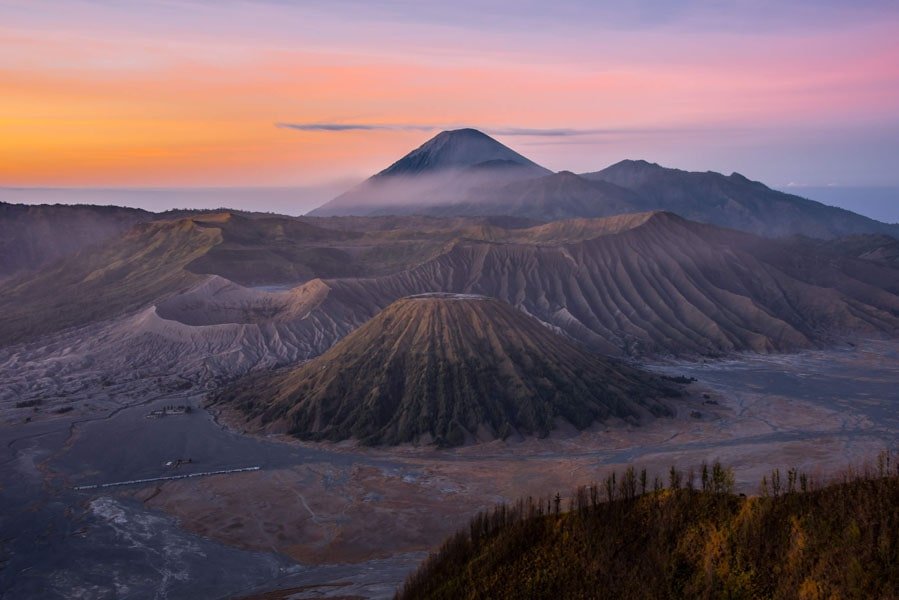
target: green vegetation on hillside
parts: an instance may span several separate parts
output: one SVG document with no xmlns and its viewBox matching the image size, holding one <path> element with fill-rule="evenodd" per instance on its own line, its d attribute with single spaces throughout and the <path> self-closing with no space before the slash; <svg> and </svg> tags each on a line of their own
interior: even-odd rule
<svg viewBox="0 0 899 600">
<path fill-rule="evenodd" d="M 798 471 L 774 472 L 763 480 L 759 497 L 734 496 L 732 473 L 718 464 L 702 468 L 700 477 L 686 476 L 672 468 L 665 482 L 629 468 L 623 476 L 610 475 L 602 485 L 581 488 L 567 502 L 568 512 L 561 512 L 563 501 L 558 495 L 544 500 L 529 499 L 476 516 L 467 530 L 456 533 L 408 579 L 397 600 L 481 598 L 706 598 L 883 599 L 899 597 L 899 471 L 885 452 L 874 469 L 844 476 L 837 482 L 820 488 Z"/>
</svg>

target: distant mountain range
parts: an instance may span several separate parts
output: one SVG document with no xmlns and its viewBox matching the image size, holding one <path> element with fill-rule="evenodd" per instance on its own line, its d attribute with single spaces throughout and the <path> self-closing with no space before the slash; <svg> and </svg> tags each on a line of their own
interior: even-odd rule
<svg viewBox="0 0 899 600">
<path fill-rule="evenodd" d="M 321 207 L 310 212 L 309 216 L 324 216 L 402 214 L 422 212 L 424 208 L 457 202 L 463 195 L 480 186 L 490 186 L 546 175 L 551 172 L 479 131 L 472 129 L 461 129 L 441 133 L 379 173 Z M 409 210 L 411 206 L 422 210 Z"/>
<path fill-rule="evenodd" d="M 855 234 L 884 234 L 899 237 L 899 225 L 887 224 L 841 209 L 775 190 L 736 173 L 727 176 L 712 172 L 698 173 L 666 168 L 646 161 L 625 160 L 600 171 L 578 175 L 568 172 L 552 173 L 477 130 L 465 129 L 443 132 L 381 172 L 309 214 L 313 216 L 352 215 L 421 214 L 444 216 L 511 215 L 544 221 L 582 217 L 600 217 L 651 210 L 666 210 L 693 220 L 734 228 L 771 238 L 799 234 L 810 237 L 829 238 Z"/>
</svg>

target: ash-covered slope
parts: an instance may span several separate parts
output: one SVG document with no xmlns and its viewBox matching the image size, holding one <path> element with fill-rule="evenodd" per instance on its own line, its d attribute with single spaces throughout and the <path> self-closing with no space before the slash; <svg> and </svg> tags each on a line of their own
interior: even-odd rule
<svg viewBox="0 0 899 600">
<path fill-rule="evenodd" d="M 122 234 L 135 224 L 154 218 L 153 213 L 137 209 L 112 206 L 74 205 L 32 205 L 0 203 L 0 279 L 36 269 L 73 254 L 84 247 L 98 244 Z"/>
<path fill-rule="evenodd" d="M 487 219 L 425 220 L 398 217 L 366 227 L 353 221 L 348 228 L 328 220 L 328 228 L 299 218 L 218 211 L 140 223 L 119 236 L 85 248 L 48 266 L 7 279 L 0 289 L 0 309 L 7 318 L 0 321 L 0 347 L 64 329 L 116 317 L 157 304 L 167 311 L 166 296 L 178 293 L 191 301 L 194 314 L 208 312 L 202 319 L 225 323 L 220 317 L 223 304 L 233 300 L 231 281 L 246 285 L 274 285 L 278 290 L 319 278 L 374 276 L 400 271 L 441 254 L 445 245 L 465 231 L 492 227 Z M 241 302 L 258 322 L 267 314 L 274 316 L 267 293 L 257 290 L 246 290 L 236 295 L 252 298 Z M 288 294 L 280 294 L 276 305 L 289 305 Z M 306 340 L 286 343 L 291 346 L 306 348 Z"/>
<path fill-rule="evenodd" d="M 899 329 L 899 271 L 864 260 L 821 254 L 814 244 L 772 240 L 688 221 L 669 213 L 648 213 L 593 221 L 560 222 L 518 231 L 500 241 L 461 240 L 445 253 L 413 269 L 385 277 L 326 281 L 330 290 L 319 309 L 331 314 L 372 315 L 398 297 L 433 291 L 480 294 L 505 300 L 595 348 L 608 353 L 718 355 L 734 351 L 774 352 L 818 346 L 846 334 L 895 334 Z"/>
<path fill-rule="evenodd" d="M 229 378 L 257 368 L 288 364 L 317 356 L 394 301 L 405 296 L 431 292 L 472 293 L 495 297 L 522 309 L 599 352 L 621 355 L 720 355 L 735 351 L 773 352 L 825 345 L 848 335 L 899 334 L 899 270 L 827 249 L 818 240 L 771 240 L 691 222 L 667 213 L 645 213 L 600 219 L 574 219 L 525 228 L 493 220 L 393 218 L 359 222 L 359 218 L 316 220 L 332 233 L 271 219 L 247 220 L 222 214 L 143 224 L 116 241 L 89 249 L 26 278 L 17 278 L 0 287 L 0 344 L 16 364 L 53 364 L 57 381 L 62 364 L 116 364 L 147 372 L 173 371 Z M 317 277 L 291 289 L 242 287 L 214 273 L 253 280 L 257 273 Z M 335 278 L 323 257 L 336 250 L 352 258 L 351 268 L 373 276 Z M 36 372 L 30 380 L 52 381 Z"/>
<path fill-rule="evenodd" d="M 630 190 L 641 197 L 646 209 L 670 211 L 688 219 L 741 230 L 769 237 L 778 237 L 796 234 L 826 239 L 854 234 L 885 234 L 899 237 L 899 225 L 883 223 L 846 210 L 771 189 L 758 181 L 752 181 L 737 173 L 727 176 L 714 172 L 690 172 L 668 168 L 641 160 L 624 160 L 598 172 L 582 174 L 585 179 L 607 182 Z"/>
<path fill-rule="evenodd" d="M 491 439 L 516 433 L 546 435 L 560 418 L 581 429 L 600 419 L 619 418 L 635 422 L 647 415 L 669 415 L 669 409 L 655 398 L 679 392 L 650 374 L 589 353 L 533 318 L 499 300 L 482 297 L 450 295 L 425 295 L 396 301 L 320 357 L 292 369 L 254 376 L 219 396 L 218 402 L 229 402 L 246 412 L 253 426 L 270 431 L 282 431 L 306 439 L 344 440 L 352 437 L 366 444 L 393 444 L 417 442 L 457 445 L 473 439 Z"/>
<path fill-rule="evenodd" d="M 314 216 L 407 214 L 423 213 L 423 207 L 440 204 L 460 202 L 474 189 L 480 186 L 504 183 L 546 175 L 549 171 L 483 133 L 472 128 L 442 132 L 421 146 L 354 188 L 308 214 Z"/>
</svg>

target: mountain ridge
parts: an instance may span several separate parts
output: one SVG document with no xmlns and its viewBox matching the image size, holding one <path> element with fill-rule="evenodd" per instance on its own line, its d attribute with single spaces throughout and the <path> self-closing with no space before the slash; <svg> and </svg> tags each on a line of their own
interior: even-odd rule
<svg viewBox="0 0 899 600">
<path fill-rule="evenodd" d="M 38 269 L 87 247 L 99 244 L 124 233 L 133 225 L 154 218 L 153 213 L 139 209 L 114 206 L 84 205 L 31 205 L 0 202 L 0 280 Z"/>
<path fill-rule="evenodd" d="M 202 324 L 238 324 L 253 335 L 226 342 L 247 345 L 246 359 L 264 361 L 272 351 L 281 359 L 314 357 L 398 298 L 426 292 L 471 293 L 495 297 L 520 308 L 598 351 L 615 355 L 719 356 L 736 351 L 776 352 L 821 346 L 848 335 L 895 333 L 899 328 L 899 271 L 878 260 L 889 255 L 880 243 L 822 248 L 816 240 L 768 240 L 750 234 L 689 221 L 671 213 L 657 211 L 598 219 L 573 219 L 528 227 L 487 219 L 377 218 L 371 223 L 312 220 L 329 227 L 305 228 L 296 218 L 196 216 L 180 221 L 143 225 L 132 235 L 85 252 L 0 288 L 0 310 L 15 317 L 0 322 L 0 344 L 7 345 L 64 328 L 118 317 L 151 305 L 179 332 L 175 339 L 202 339 Z M 128 271 L 119 285 L 104 274 Z M 335 272 L 332 255 L 346 258 Z M 259 274 L 266 276 L 261 288 L 253 287 Z M 196 243 L 189 255 L 175 250 Z M 198 284 L 217 275 L 216 286 Z"/>
<path fill-rule="evenodd" d="M 669 168 L 644 160 L 625 159 L 599 171 L 576 174 L 569 171 L 551 172 L 477 130 L 468 129 L 443 132 L 356 187 L 309 213 L 313 216 L 342 215 L 365 215 L 512 216 L 546 221 L 582 217 L 600 217 L 651 210 L 668 210 L 687 218 L 770 237 L 797 235 L 826 239 L 857 234 L 884 234 L 899 238 L 899 224 L 882 223 L 850 211 L 772 189 L 737 172 L 727 175 L 714 172 L 692 172 Z M 473 166 L 493 160 L 510 160 L 517 168 L 477 169 Z M 460 138 L 478 140 L 471 144 L 450 142 Z M 483 144 L 499 157 L 475 149 Z M 438 177 L 434 174 L 454 172 L 454 176 Z M 449 167 L 465 167 L 460 172 Z"/>
<path fill-rule="evenodd" d="M 656 209 L 675 212 L 686 218 L 750 232 L 767 237 L 784 237 L 797 234 L 826 239 L 861 233 L 887 234 L 899 238 L 899 226 L 880 222 L 847 210 L 772 189 L 761 182 L 751 180 L 736 171 L 729 176 L 712 171 L 694 172 L 670 168 L 643 160 L 623 160 L 599 171 L 581 174 L 585 179 L 605 181 L 628 189 L 641 196 L 646 205 Z"/>
<path fill-rule="evenodd" d="M 519 306 L 598 351 L 610 354 L 644 355 L 673 354 L 718 355 L 741 350 L 768 352 L 814 347 L 832 335 L 852 331 L 896 331 L 899 320 L 899 271 L 844 257 L 833 263 L 816 261 L 814 248 L 773 243 L 753 235 L 688 221 L 668 212 L 649 213 L 626 227 L 608 229 L 604 234 L 557 245 L 534 244 L 520 239 L 503 242 L 458 239 L 445 253 L 415 268 L 376 279 L 330 281 L 332 311 L 371 314 L 392 299 L 424 291 L 472 293 L 495 297 Z"/>
<path fill-rule="evenodd" d="M 425 172 L 456 168 L 487 166 L 492 162 L 515 165 L 550 172 L 544 168 L 485 134 L 473 128 L 463 128 L 454 130 L 443 131 L 374 176 L 378 178 L 393 176 L 406 176 Z"/>
</svg>

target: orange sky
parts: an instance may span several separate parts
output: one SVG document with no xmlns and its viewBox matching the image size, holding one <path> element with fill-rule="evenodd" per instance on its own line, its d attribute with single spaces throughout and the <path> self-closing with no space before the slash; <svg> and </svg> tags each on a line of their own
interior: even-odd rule
<svg viewBox="0 0 899 600">
<path fill-rule="evenodd" d="M 716 145 L 760 144 L 786 127 L 810 132 L 836 125 L 876 129 L 885 122 L 894 127 L 899 85 L 899 56 L 893 21 L 782 35 L 692 31 L 669 27 L 635 31 L 575 29 L 568 37 L 528 36 L 526 31 L 484 31 L 456 22 L 450 29 L 436 22 L 344 21 L 339 16 L 318 14 L 323 34 L 310 27 L 296 35 L 265 24 L 299 16 L 281 5 L 245 3 L 223 11 L 209 5 L 192 6 L 187 14 L 103 12 L 103 18 L 50 18 L 49 3 L 16 3 L 0 9 L 0 50 L 0 186 L 153 185 L 286 185 L 358 177 L 380 168 L 433 134 L 420 131 L 307 132 L 278 128 L 276 122 L 454 125 L 479 127 L 601 129 L 608 133 L 573 138 L 531 137 L 501 139 L 551 168 L 599 169 L 616 156 L 609 143 L 647 158 L 673 153 L 673 138 L 689 139 L 713 157 Z M 166 28 L 185 14 L 203 25 L 196 30 Z"/>
</svg>

